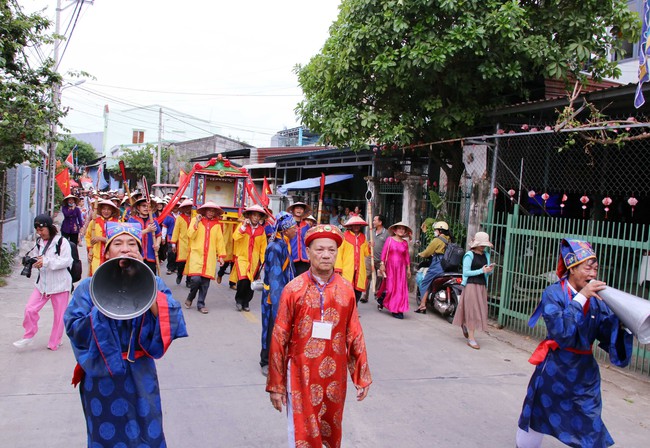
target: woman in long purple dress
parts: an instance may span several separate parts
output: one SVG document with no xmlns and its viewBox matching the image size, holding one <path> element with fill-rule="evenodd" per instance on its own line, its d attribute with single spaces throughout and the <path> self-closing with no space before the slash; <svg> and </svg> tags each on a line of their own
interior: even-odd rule
<svg viewBox="0 0 650 448">
<path fill-rule="evenodd" d="M 61 227 L 61 233 L 63 237 L 78 245 L 79 243 L 78 239 L 79 233 L 83 225 L 83 221 L 81 211 L 77 204 L 78 198 L 71 194 L 63 199 L 61 210 L 64 216 L 64 217 Z"/>
<path fill-rule="evenodd" d="M 411 276 L 409 248 L 407 238 L 411 239 L 412 231 L 405 223 L 401 221 L 389 227 L 389 233 L 391 236 L 387 239 L 382 252 L 380 268 L 380 272 L 385 279 L 377 293 L 380 310 L 384 308 L 391 312 L 393 317 L 400 319 L 404 318 L 404 312 L 409 310 L 408 280 Z"/>
</svg>

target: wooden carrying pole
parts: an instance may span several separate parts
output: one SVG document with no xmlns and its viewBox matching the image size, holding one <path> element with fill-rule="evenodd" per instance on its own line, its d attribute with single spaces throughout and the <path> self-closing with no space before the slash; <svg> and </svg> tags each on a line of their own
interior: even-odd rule
<svg viewBox="0 0 650 448">
<path fill-rule="evenodd" d="M 368 188 L 366 193 L 367 205 L 366 217 L 367 216 L 370 254 L 370 264 L 371 268 L 370 287 L 367 295 L 374 295 L 376 292 L 376 273 L 374 259 L 374 230 L 372 224 L 373 219 L 372 212 L 372 200 L 373 196 L 371 182 L 372 182 L 369 178 L 367 181 Z"/>
<path fill-rule="evenodd" d="M 322 210 L 323 204 L 323 199 L 325 183 L 325 174 L 321 172 L 320 187 L 319 202 L 318 206 L 317 219 L 317 224 L 321 223 Z"/>
</svg>

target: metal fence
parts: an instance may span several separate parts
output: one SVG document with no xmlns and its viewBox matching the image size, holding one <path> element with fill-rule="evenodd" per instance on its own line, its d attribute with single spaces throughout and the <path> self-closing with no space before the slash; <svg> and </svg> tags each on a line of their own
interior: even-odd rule
<svg viewBox="0 0 650 448">
<path fill-rule="evenodd" d="M 495 212 L 491 221 L 484 224 L 495 245 L 495 260 L 497 266 L 489 286 L 489 301 L 491 315 L 498 318 L 499 324 L 512 329 L 542 339 L 546 333 L 542 319 L 532 330 L 526 323 L 540 299 L 543 289 L 557 280 L 555 270 L 557 265 L 559 241 L 563 238 L 576 238 L 590 241 L 599 257 L 599 278 L 611 286 L 646 299 L 650 296 L 648 285 L 650 281 L 650 227 L 643 224 L 614 222 L 529 215 L 516 204 L 512 213 Z M 650 374 L 650 347 L 642 345 L 635 339 L 633 357 L 629 369 L 648 375 Z M 596 356 L 603 359 L 607 356 L 602 350 L 596 349 Z"/>
</svg>

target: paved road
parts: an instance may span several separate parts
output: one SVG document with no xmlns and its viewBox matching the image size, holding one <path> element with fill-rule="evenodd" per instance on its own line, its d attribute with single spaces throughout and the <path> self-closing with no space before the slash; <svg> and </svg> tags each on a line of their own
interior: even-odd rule
<svg viewBox="0 0 650 448">
<path fill-rule="evenodd" d="M 397 320 L 369 303 L 361 305 L 360 309 L 374 382 L 367 399 L 360 404 L 355 401 L 351 383 L 345 411 L 343 445 L 347 447 L 513 447 L 517 419 L 532 367 L 526 361 L 536 342 L 510 332 L 491 327 L 488 334 L 478 334 L 481 350 L 475 351 L 466 346 L 460 331 L 436 315 L 408 313 L 404 321 Z M 238 313 L 234 306 L 234 291 L 212 282 L 208 296 L 209 315 L 202 315 L 195 310 L 184 310 L 190 337 L 175 341 L 164 359 L 158 362 L 167 440 L 170 447 L 286 447 L 286 417 L 273 409 L 264 390 L 265 380 L 259 371 L 258 356 L 260 347 L 259 292 L 255 296 L 251 313 Z M 10 343 L 22 336 L 22 311 L 33 282 L 15 273 L 0 292 L 0 404 L 0 446 L 64 448 L 85 446 L 85 429 L 78 392 L 69 386 L 74 360 L 68 341 L 57 353 L 46 350 L 46 344 L 51 326 L 51 308 L 47 305 L 41 315 L 42 328 L 32 345 L 20 351 Z M 646 448 L 650 439 L 650 380 L 613 367 L 601 369 L 603 376 L 604 419 L 619 448 Z M 188 290 L 163 274 L 178 301 L 184 301 Z M 545 448 L 564 446 L 547 437 Z"/>
</svg>

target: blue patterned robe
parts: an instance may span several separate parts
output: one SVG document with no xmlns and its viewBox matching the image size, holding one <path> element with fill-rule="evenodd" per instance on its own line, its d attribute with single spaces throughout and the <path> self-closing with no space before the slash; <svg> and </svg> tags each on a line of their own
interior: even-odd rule
<svg viewBox="0 0 650 448">
<path fill-rule="evenodd" d="M 542 315 L 547 327 L 547 341 L 543 342 L 536 352 L 541 362 L 536 367 L 529 384 L 518 426 L 524 430 L 532 429 L 555 437 L 568 446 L 597 448 L 609 446 L 614 443 L 601 418 L 601 397 L 599 368 L 590 348 L 595 340 L 599 341 L 598 346 L 609 353 L 612 364 L 623 367 L 629 363 L 632 347 L 632 335 L 620 328 L 618 319 L 605 303 L 595 298 L 589 299 L 586 315 L 580 303 L 571 299 L 575 296 L 568 287 L 568 280 L 564 279 L 546 288 L 542 295 L 542 299 L 529 322 L 532 327 Z M 548 344 L 548 340 L 554 341 L 560 346 L 549 350 L 545 357 L 543 347 Z"/>
<path fill-rule="evenodd" d="M 264 289 L 262 295 L 261 307 L 262 323 L 262 333 L 261 338 L 262 350 L 269 350 L 269 336 L 272 331 L 273 323 L 277 314 L 281 294 L 284 288 L 295 276 L 291 254 L 288 244 L 284 237 L 279 235 L 273 240 L 269 241 L 265 254 L 264 275 Z"/>
<path fill-rule="evenodd" d="M 170 291 L 161 279 L 157 277 L 159 314 L 157 318 L 149 311 L 134 319 L 121 321 L 108 318 L 99 312 L 92 303 L 89 290 L 90 282 L 90 277 L 79 283 L 64 316 L 65 327 L 78 363 L 85 373 L 79 387 L 88 432 L 88 448 L 166 447 L 162 424 L 162 413 L 159 387 L 154 359 L 162 357 L 172 340 L 179 337 L 186 337 L 187 333 L 180 305 L 173 299 Z"/>
</svg>

